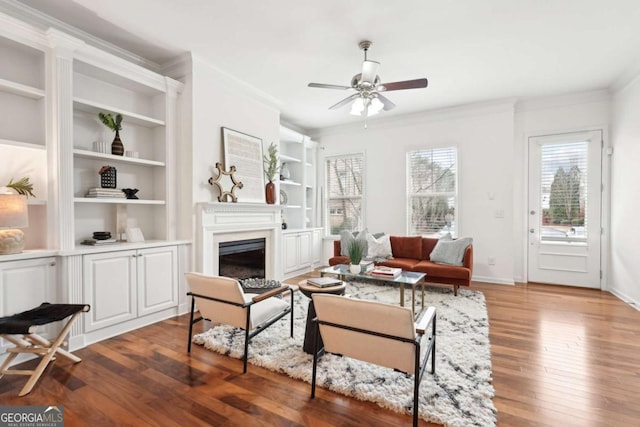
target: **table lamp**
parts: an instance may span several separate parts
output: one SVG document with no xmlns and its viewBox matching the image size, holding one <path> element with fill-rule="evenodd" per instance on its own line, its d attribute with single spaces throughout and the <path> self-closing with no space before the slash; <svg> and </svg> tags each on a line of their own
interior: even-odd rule
<svg viewBox="0 0 640 427">
<path fill-rule="evenodd" d="M 14 254 L 22 252 L 24 247 L 24 232 L 18 228 L 24 228 L 28 226 L 28 217 L 27 204 L 24 197 L 16 194 L 0 194 L 0 255 Z"/>
</svg>

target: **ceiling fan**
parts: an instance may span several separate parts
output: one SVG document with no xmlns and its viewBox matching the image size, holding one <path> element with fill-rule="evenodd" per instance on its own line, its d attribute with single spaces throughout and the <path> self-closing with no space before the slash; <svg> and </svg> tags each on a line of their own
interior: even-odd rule
<svg viewBox="0 0 640 427">
<path fill-rule="evenodd" d="M 408 89 L 425 88 L 428 84 L 428 80 L 424 78 L 387 83 L 380 83 L 380 78 L 377 74 L 377 70 L 380 63 L 367 59 L 367 52 L 372 42 L 364 40 L 359 43 L 359 48 L 364 51 L 364 58 L 362 72 L 353 76 L 350 86 L 335 85 L 331 84 L 309 83 L 309 87 L 345 90 L 354 90 L 357 92 L 328 108 L 331 110 L 339 108 L 352 102 L 351 114 L 356 115 L 369 116 L 377 114 L 382 110 L 388 111 L 394 108 L 396 105 L 380 93 L 385 92 Z"/>
</svg>

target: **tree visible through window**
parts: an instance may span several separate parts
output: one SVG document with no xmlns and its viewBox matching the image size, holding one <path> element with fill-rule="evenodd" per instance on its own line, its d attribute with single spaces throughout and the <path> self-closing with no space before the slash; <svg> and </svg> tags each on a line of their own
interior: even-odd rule
<svg viewBox="0 0 640 427">
<path fill-rule="evenodd" d="M 543 240 L 586 240 L 587 183 L 587 164 L 588 142 L 572 142 L 570 143 L 558 143 L 543 145 L 541 153 L 541 207 L 542 213 L 541 236 Z"/>
<path fill-rule="evenodd" d="M 330 234 L 337 235 L 344 230 L 353 231 L 362 229 L 363 221 L 362 202 L 363 184 L 364 157 L 361 153 L 357 155 L 327 158 L 326 163 L 327 197 L 327 209 Z"/>
<path fill-rule="evenodd" d="M 449 148 L 429 149 L 407 152 L 408 208 L 408 235 L 437 235 L 447 230 L 455 236 L 456 232 L 457 182 L 457 150 L 454 146 Z"/>
</svg>

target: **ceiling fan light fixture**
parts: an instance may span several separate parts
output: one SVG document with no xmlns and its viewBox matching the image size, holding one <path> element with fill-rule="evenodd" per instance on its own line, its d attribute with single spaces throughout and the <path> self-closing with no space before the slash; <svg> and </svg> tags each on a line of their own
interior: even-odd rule
<svg viewBox="0 0 640 427">
<path fill-rule="evenodd" d="M 383 109 L 384 105 L 377 97 L 373 97 L 371 101 L 370 105 L 368 109 L 368 114 L 369 116 L 377 114 Z"/>
<path fill-rule="evenodd" d="M 362 97 L 357 97 L 354 101 L 351 107 L 350 114 L 352 115 L 359 116 L 361 115 L 365 108 L 364 101 Z"/>
</svg>

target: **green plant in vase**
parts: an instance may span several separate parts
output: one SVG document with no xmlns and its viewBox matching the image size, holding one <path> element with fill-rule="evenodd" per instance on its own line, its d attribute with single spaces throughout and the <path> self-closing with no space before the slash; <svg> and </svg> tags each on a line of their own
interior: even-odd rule
<svg viewBox="0 0 640 427">
<path fill-rule="evenodd" d="M 100 112 L 99 117 L 103 124 L 110 129 L 115 132 L 115 137 L 113 141 L 111 146 L 112 154 L 120 156 L 124 155 L 124 147 L 119 135 L 119 131 L 122 130 L 122 122 L 123 118 L 121 114 L 116 114 L 115 117 L 110 113 L 104 113 Z"/>
<path fill-rule="evenodd" d="M 276 143 L 271 143 L 268 149 L 267 155 L 263 156 L 264 172 L 269 182 L 266 185 L 265 190 L 266 200 L 267 204 L 274 204 L 276 200 L 276 188 L 274 182 L 280 168 L 278 161 L 278 153 Z"/>
<path fill-rule="evenodd" d="M 34 188 L 32 183 L 30 181 L 29 177 L 24 177 L 19 180 L 14 182 L 12 177 L 9 182 L 5 187 L 13 190 L 20 195 L 28 197 L 36 197 L 33 191 Z"/>
<path fill-rule="evenodd" d="M 356 274 L 360 273 L 361 269 L 360 264 L 364 256 L 365 246 L 365 242 L 357 239 L 350 242 L 347 247 L 347 252 L 350 259 L 350 269 L 351 273 Z"/>
</svg>

